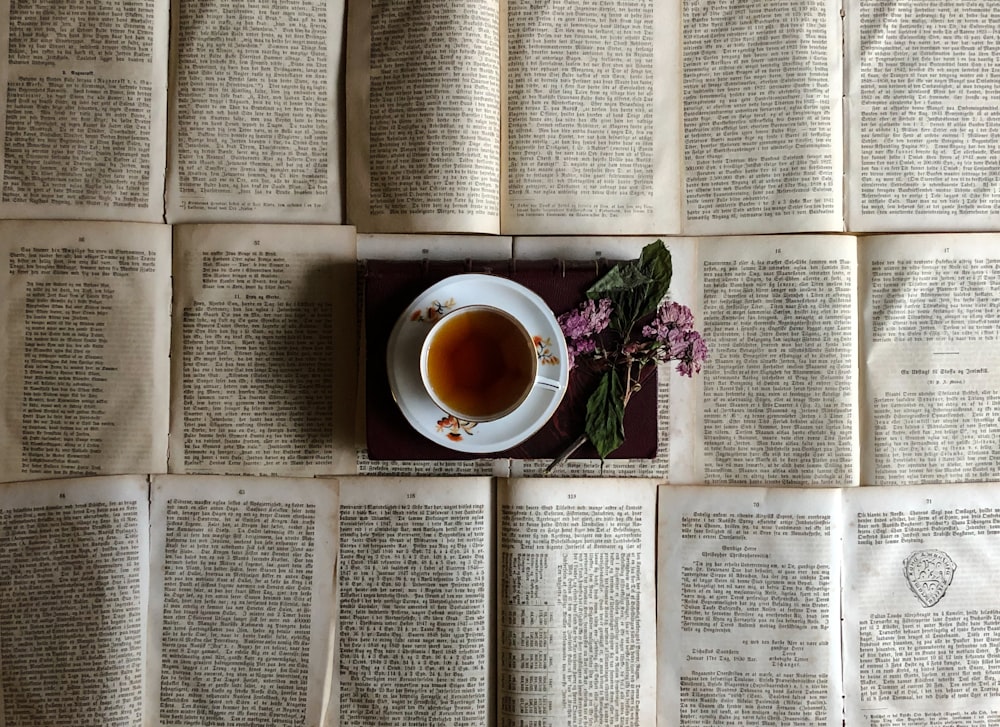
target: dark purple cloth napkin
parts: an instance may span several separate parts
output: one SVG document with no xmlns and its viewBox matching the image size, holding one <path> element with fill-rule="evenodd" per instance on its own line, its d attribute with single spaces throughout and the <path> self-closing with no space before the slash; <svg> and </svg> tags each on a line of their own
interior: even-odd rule
<svg viewBox="0 0 1000 727">
<path fill-rule="evenodd" d="M 365 260 L 359 266 L 360 284 L 364 297 L 366 396 L 366 431 L 368 455 L 371 460 L 446 460 L 508 457 L 518 459 L 555 458 L 582 433 L 587 400 L 597 381 L 587 379 L 578 369 L 571 372 L 569 386 L 562 402 L 549 422 L 525 442 L 500 454 L 478 455 L 455 451 L 430 441 L 410 426 L 392 398 L 386 367 L 386 352 L 389 335 L 398 318 L 423 291 L 448 276 L 464 273 L 488 273 L 511 279 L 534 291 L 550 306 L 556 316 L 575 307 L 584 300 L 587 288 L 610 267 L 608 262 L 518 261 L 512 260 L 410 261 Z M 616 458 L 654 458 L 657 445 L 657 400 L 655 374 L 630 401 L 625 418 L 626 442 L 610 456 Z M 588 443 L 578 450 L 573 457 L 594 458 L 597 453 Z"/>
</svg>

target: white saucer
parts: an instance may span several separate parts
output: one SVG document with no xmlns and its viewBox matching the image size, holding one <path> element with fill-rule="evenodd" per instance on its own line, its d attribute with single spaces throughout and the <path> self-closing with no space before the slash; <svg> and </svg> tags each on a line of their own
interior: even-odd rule
<svg viewBox="0 0 1000 727">
<path fill-rule="evenodd" d="M 567 345 L 554 315 L 545 302 L 533 291 L 508 279 L 491 275 L 470 273 L 448 277 L 424 291 L 402 314 L 392 329 L 387 346 L 388 379 L 392 394 L 405 417 L 416 430 L 433 442 L 457 451 L 481 454 L 499 452 L 520 444 L 540 429 L 557 409 L 566 390 L 569 374 Z M 560 386 L 555 390 L 537 384 L 525 401 L 513 412 L 497 420 L 477 423 L 459 421 L 439 409 L 427 394 L 420 377 L 419 358 L 422 344 L 432 322 L 452 309 L 471 304 L 492 305 L 511 313 L 534 338 L 539 359 L 539 374 L 559 382 Z"/>
</svg>

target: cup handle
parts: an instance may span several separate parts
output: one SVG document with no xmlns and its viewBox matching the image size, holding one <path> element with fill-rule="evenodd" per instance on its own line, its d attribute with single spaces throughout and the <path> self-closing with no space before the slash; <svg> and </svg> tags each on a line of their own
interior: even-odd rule
<svg viewBox="0 0 1000 727">
<path fill-rule="evenodd" d="M 535 378 L 534 385 L 539 387 L 548 389 L 554 391 L 559 391 L 563 387 L 559 381 L 542 376 L 536 376 Z"/>
</svg>

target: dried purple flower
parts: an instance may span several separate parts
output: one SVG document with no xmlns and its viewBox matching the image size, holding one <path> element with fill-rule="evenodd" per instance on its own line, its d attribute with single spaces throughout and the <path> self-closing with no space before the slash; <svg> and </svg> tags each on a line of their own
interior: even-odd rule
<svg viewBox="0 0 1000 727">
<path fill-rule="evenodd" d="M 579 305 L 577 309 L 560 315 L 557 320 L 567 341 L 569 365 L 571 369 L 575 366 L 577 356 L 595 352 L 598 344 L 593 337 L 602 332 L 609 325 L 612 307 L 610 299 L 604 298 L 596 302 L 591 299 Z"/>
<path fill-rule="evenodd" d="M 708 358 L 708 348 L 700 334 L 693 330 L 684 331 L 676 330 L 672 332 L 670 346 L 670 359 L 678 361 L 677 371 L 682 375 L 691 377 L 693 373 L 700 372 L 703 362 Z"/>
<path fill-rule="evenodd" d="M 594 338 L 586 338 L 568 339 L 567 342 L 569 365 L 571 369 L 575 366 L 575 360 L 578 355 L 583 355 L 592 353 L 596 350 L 597 344 Z"/>
<path fill-rule="evenodd" d="M 558 322 L 567 340 L 575 340 L 595 335 L 605 329 L 609 323 L 611 314 L 611 301 L 607 298 L 603 298 L 596 302 L 590 299 L 581 304 L 576 310 L 570 311 L 559 316 Z"/>
<path fill-rule="evenodd" d="M 694 319 L 692 312 L 687 306 L 674 302 L 664 302 L 658 308 L 655 317 L 651 323 L 642 329 L 642 335 L 652 338 L 664 343 L 668 343 L 671 331 L 679 330 L 688 331 L 693 327 Z"/>
</svg>

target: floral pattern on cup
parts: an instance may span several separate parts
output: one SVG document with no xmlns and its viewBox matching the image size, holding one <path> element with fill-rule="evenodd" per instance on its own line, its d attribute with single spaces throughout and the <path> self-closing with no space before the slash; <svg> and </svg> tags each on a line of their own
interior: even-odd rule
<svg viewBox="0 0 1000 727">
<path fill-rule="evenodd" d="M 446 312 L 455 306 L 455 302 L 454 298 L 450 298 L 442 302 L 437 300 L 432 300 L 430 304 L 426 309 L 421 308 L 414 310 L 409 319 L 414 322 L 434 322 Z"/>
<path fill-rule="evenodd" d="M 442 418 L 437 421 L 437 432 L 445 432 L 445 436 L 452 441 L 462 441 L 464 435 L 474 435 L 472 430 L 476 427 L 477 422 L 463 420 L 453 416 L 449 415 Z"/>
<path fill-rule="evenodd" d="M 544 338 L 538 335 L 534 335 L 533 341 L 540 364 L 545 365 L 559 365 L 559 358 L 553 352 L 551 338 Z"/>
</svg>

